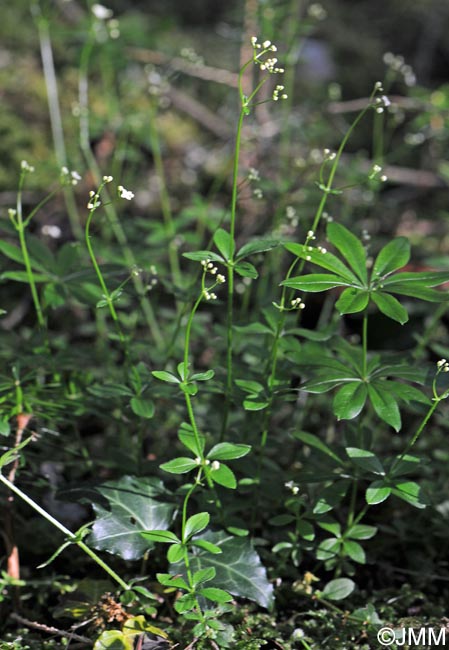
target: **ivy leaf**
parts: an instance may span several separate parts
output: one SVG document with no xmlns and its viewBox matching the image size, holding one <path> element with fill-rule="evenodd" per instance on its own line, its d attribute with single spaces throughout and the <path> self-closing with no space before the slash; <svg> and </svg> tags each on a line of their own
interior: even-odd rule
<svg viewBox="0 0 449 650">
<path fill-rule="evenodd" d="M 377 415 L 385 422 L 394 428 L 397 433 L 401 428 L 401 416 L 396 398 L 388 389 L 388 382 L 379 382 L 368 384 L 368 392 L 371 403 Z"/>
<path fill-rule="evenodd" d="M 338 420 L 345 419 L 353 419 L 361 412 L 365 404 L 367 397 L 367 391 L 366 384 L 360 381 L 354 381 L 345 385 L 338 390 L 333 401 L 333 411 Z"/>
<path fill-rule="evenodd" d="M 222 532 L 212 532 L 208 531 L 194 541 L 204 540 L 211 543 L 222 550 L 222 554 L 214 555 L 201 550 L 191 557 L 191 570 L 194 572 L 207 567 L 214 567 L 216 571 L 214 586 L 224 590 L 236 596 L 249 599 L 258 603 L 261 607 L 270 608 L 273 603 L 273 587 L 267 579 L 265 570 L 261 563 L 259 556 L 248 538 L 237 538 Z"/>
<path fill-rule="evenodd" d="M 230 234 L 220 227 L 215 233 L 213 239 L 215 245 L 226 261 L 231 260 L 234 253 L 235 246 Z"/>
<path fill-rule="evenodd" d="M 345 314 L 361 312 L 367 307 L 370 295 L 368 291 L 361 290 L 357 288 L 349 287 L 344 290 L 335 305 L 340 314 Z"/>
<path fill-rule="evenodd" d="M 117 481 L 110 481 L 99 486 L 95 489 L 102 497 L 101 501 L 92 503 L 96 518 L 89 539 L 90 544 L 94 547 L 118 555 L 126 560 L 136 560 L 143 556 L 148 550 L 148 543 L 141 537 L 141 533 L 150 530 L 165 530 L 170 526 L 174 509 L 173 505 L 166 502 L 170 493 L 164 488 L 161 482 L 153 478 L 137 478 L 126 476 Z M 103 504 L 106 499 L 107 505 Z"/>
<path fill-rule="evenodd" d="M 293 277 L 280 283 L 291 288 L 309 292 L 319 292 L 334 288 L 343 286 L 348 287 L 349 282 L 337 275 L 331 274 L 309 274 L 309 275 Z"/>
<path fill-rule="evenodd" d="M 408 262 L 410 258 L 410 241 L 405 237 L 397 237 L 391 241 L 381 249 L 374 263 L 372 271 L 372 277 L 381 276 L 385 276 L 405 266 Z"/>
<path fill-rule="evenodd" d="M 406 323 L 409 319 L 407 311 L 395 297 L 389 294 L 379 291 L 371 292 L 371 297 L 373 301 L 382 313 L 393 320 L 397 321 L 402 325 Z"/>
<path fill-rule="evenodd" d="M 359 239 L 344 226 L 335 222 L 330 222 L 327 227 L 327 235 L 328 239 L 339 251 L 348 264 L 363 284 L 365 287 L 367 284 L 366 252 Z"/>
</svg>

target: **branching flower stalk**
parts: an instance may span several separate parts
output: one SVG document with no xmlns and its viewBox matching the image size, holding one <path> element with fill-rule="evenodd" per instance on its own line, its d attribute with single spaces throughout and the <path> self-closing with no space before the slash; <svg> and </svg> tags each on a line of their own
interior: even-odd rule
<svg viewBox="0 0 449 650">
<path fill-rule="evenodd" d="M 101 184 L 102 174 L 90 146 L 89 108 L 88 93 L 89 85 L 88 76 L 90 59 L 95 42 L 95 22 L 93 19 L 85 43 L 81 53 L 78 85 L 79 93 L 79 112 L 80 146 L 87 165 L 97 186 Z M 119 220 L 117 212 L 109 196 L 106 188 L 102 189 L 106 198 L 104 206 L 109 225 L 117 241 L 122 249 L 125 261 L 130 269 L 137 268 L 137 263 L 134 253 L 128 242 L 126 234 Z M 132 280 L 141 305 L 142 310 L 156 347 L 161 350 L 164 346 L 164 339 L 158 323 L 151 303 L 146 294 L 146 289 L 140 274 L 132 275 Z"/>
<path fill-rule="evenodd" d="M 341 156 L 352 133 L 368 111 L 373 108 L 379 109 L 384 103 L 384 98 L 375 97 L 384 90 L 378 81 L 374 87 L 366 107 L 359 113 L 350 126 L 341 142 L 337 151 L 332 153 L 329 149 L 324 151 L 324 159 L 319 172 L 320 181 L 317 185 L 322 192 L 322 196 L 314 217 L 311 228 L 307 233 L 304 245 L 307 246 L 314 238 L 325 209 L 329 195 L 340 194 L 342 190 L 334 190 L 333 184 Z M 285 323 L 286 315 L 292 309 L 288 306 L 288 287 L 282 286 L 280 302 L 276 305 L 279 311 L 279 316 L 273 342 L 268 368 L 268 405 L 264 412 L 257 475 L 257 481 L 260 477 L 261 463 L 268 436 L 268 431 L 275 391 L 279 343 Z M 306 261 L 298 257 L 291 263 L 284 280 L 289 279 L 295 269 L 299 276 L 303 271 Z M 366 374 L 366 355 L 367 323 L 364 319 L 364 374 Z M 325 168 L 331 162 L 329 174 L 326 182 L 324 176 Z"/>
<path fill-rule="evenodd" d="M 117 292 L 110 292 L 106 284 L 103 274 L 97 261 L 95 253 L 92 246 L 90 230 L 92 219 L 94 214 L 101 204 L 100 195 L 104 187 L 113 180 L 111 176 L 104 176 L 97 192 L 91 191 L 89 201 L 87 205 L 89 212 L 85 228 L 85 240 L 89 255 L 103 293 L 103 298 L 106 303 L 117 330 L 118 335 L 126 355 L 127 353 L 127 341 L 121 327 L 117 312 L 114 305 L 114 299 Z M 119 192 L 124 196 L 123 192 L 129 192 L 119 185 Z"/>
<path fill-rule="evenodd" d="M 227 301 L 227 340 L 226 363 L 227 372 L 225 405 L 221 436 L 223 437 L 227 427 L 233 383 L 233 309 L 234 287 L 235 245 L 235 234 L 237 203 L 239 182 L 238 184 L 239 164 L 243 123 L 245 116 L 249 115 L 251 108 L 257 104 L 254 100 L 256 96 L 269 77 L 265 76 L 259 81 L 250 95 L 246 96 L 243 90 L 243 76 L 247 68 L 253 63 L 259 66 L 260 70 L 272 74 L 283 73 L 284 69 L 276 66 L 278 60 L 272 57 L 265 59 L 261 58 L 270 52 L 276 52 L 278 48 L 269 41 L 258 43 L 257 37 L 252 37 L 251 42 L 253 49 L 253 57 L 244 64 L 239 71 L 238 84 L 238 90 L 240 102 L 240 111 L 237 126 L 234 154 L 230 216 L 230 235 L 233 246 L 227 265 L 228 296 Z M 284 87 L 279 85 L 275 88 L 272 98 L 275 102 L 281 99 L 287 99 L 287 95 L 283 91 Z"/>
</svg>

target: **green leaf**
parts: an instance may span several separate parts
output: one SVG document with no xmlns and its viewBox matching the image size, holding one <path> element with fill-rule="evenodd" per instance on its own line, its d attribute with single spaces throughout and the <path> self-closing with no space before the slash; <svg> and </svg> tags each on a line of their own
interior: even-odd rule
<svg viewBox="0 0 449 650">
<path fill-rule="evenodd" d="M 244 409 L 248 411 L 259 411 L 264 409 L 268 407 L 270 403 L 266 400 L 252 399 L 248 399 L 244 400 L 243 405 Z"/>
<path fill-rule="evenodd" d="M 178 599 L 177 600 L 174 605 L 175 610 L 179 613 L 182 614 L 191 610 L 196 606 L 196 599 L 194 595 L 190 593 L 185 594 Z"/>
<path fill-rule="evenodd" d="M 211 467 L 209 471 L 209 475 L 212 480 L 216 483 L 223 486 L 231 489 L 235 489 L 237 485 L 236 477 L 235 476 L 231 469 L 222 463 L 219 463 L 219 467 L 215 469 Z"/>
<path fill-rule="evenodd" d="M 361 412 L 365 404 L 367 396 L 367 389 L 365 383 L 358 381 L 353 381 L 340 388 L 335 395 L 333 402 L 333 411 L 338 420 L 345 419 L 353 419 Z"/>
<path fill-rule="evenodd" d="M 380 276 L 385 276 L 405 266 L 408 262 L 410 258 L 410 241 L 405 237 L 397 237 L 391 241 L 384 247 L 380 251 L 374 263 L 372 271 L 372 278 Z"/>
<path fill-rule="evenodd" d="M 407 311 L 395 297 L 389 294 L 379 291 L 371 292 L 371 298 L 382 313 L 393 320 L 397 321 L 402 325 L 406 323 L 409 319 Z"/>
<path fill-rule="evenodd" d="M 359 524 L 355 524 L 346 532 L 345 537 L 352 539 L 365 540 L 374 537 L 378 529 L 374 526 Z"/>
<path fill-rule="evenodd" d="M 221 555 L 213 555 L 207 552 L 200 551 L 197 555 L 192 556 L 190 562 L 192 572 L 204 568 L 213 566 L 216 570 L 216 575 L 214 579 L 214 586 L 227 591 L 235 596 L 249 599 L 258 603 L 261 607 L 270 608 L 273 603 L 273 587 L 267 579 L 265 570 L 257 553 L 254 549 L 249 538 L 233 537 L 223 532 L 214 532 L 208 531 L 201 536 L 202 540 L 213 544 L 222 550 Z"/>
<path fill-rule="evenodd" d="M 345 578 L 338 578 L 327 583 L 322 593 L 322 596 L 327 599 L 333 601 L 342 600 L 349 596 L 355 589 L 355 583 L 351 579 Z"/>
<path fill-rule="evenodd" d="M 198 468 L 198 463 L 194 460 L 190 458 L 186 457 L 179 457 L 161 465 L 160 464 L 160 468 L 167 472 L 175 474 L 181 474 L 189 472 L 193 469 Z"/>
<path fill-rule="evenodd" d="M 390 496 L 392 491 L 391 487 L 381 480 L 376 481 L 372 482 L 366 491 L 366 502 L 370 505 L 375 505 L 383 502 Z"/>
<path fill-rule="evenodd" d="M 214 602 L 218 603 L 223 604 L 232 600 L 232 596 L 226 591 L 215 587 L 211 587 L 209 588 L 204 588 L 199 591 L 200 595 Z"/>
<path fill-rule="evenodd" d="M 341 278 L 340 276 L 326 273 L 327 274 L 312 274 L 294 277 L 284 281 L 280 284 L 292 288 L 307 292 L 319 292 L 338 287 L 343 286 L 347 287 L 350 283 L 346 280 Z"/>
<path fill-rule="evenodd" d="M 4 240 L 0 239 L 0 252 L 7 257 L 12 260 L 24 266 L 24 261 L 22 253 L 19 247 L 9 243 Z"/>
<path fill-rule="evenodd" d="M 385 288 L 390 292 L 420 299 L 431 302 L 441 302 L 449 300 L 449 293 L 417 285 L 411 283 L 395 282 L 396 283 L 391 283 Z"/>
<path fill-rule="evenodd" d="M 343 548 L 347 555 L 355 562 L 361 564 L 366 564 L 366 557 L 365 552 L 361 545 L 358 542 L 350 540 L 344 540 L 343 544 Z"/>
<path fill-rule="evenodd" d="M 213 554 L 221 554 L 223 549 L 211 542 L 203 539 L 196 539 L 191 542 L 191 545 L 206 551 Z"/>
<path fill-rule="evenodd" d="M 178 437 L 181 443 L 188 449 L 198 457 L 202 457 L 206 443 L 206 439 L 205 435 L 198 432 L 198 436 L 196 436 L 191 425 L 186 423 L 182 423 L 178 432 Z"/>
<path fill-rule="evenodd" d="M 319 495 L 319 498 L 313 509 L 313 514 L 323 514 L 331 510 L 336 506 L 340 504 L 343 499 L 346 496 L 350 483 L 347 479 L 335 481 L 332 485 L 330 485 L 324 488 Z"/>
<path fill-rule="evenodd" d="M 350 287 L 343 291 L 336 303 L 336 308 L 341 315 L 345 314 L 362 312 L 367 307 L 370 295 L 368 291 Z"/>
<path fill-rule="evenodd" d="M 126 560 L 135 560 L 141 558 L 148 549 L 148 543 L 141 537 L 141 533 L 148 530 L 165 530 L 171 525 L 174 507 L 171 503 L 164 503 L 163 498 L 167 499 L 170 493 L 165 489 L 159 480 L 152 478 L 137 478 L 126 476 L 117 481 L 111 481 L 98 486 L 96 490 L 101 496 L 101 501 L 92 503 L 96 518 L 89 539 L 90 544 L 94 547 L 118 555 Z M 107 500 L 107 507 L 103 504 Z"/>
<path fill-rule="evenodd" d="M 417 483 L 412 481 L 396 480 L 392 487 L 392 493 L 404 501 L 416 507 L 421 509 L 426 507 L 427 501 L 423 497 L 421 488 Z"/>
<path fill-rule="evenodd" d="M 205 529 L 208 525 L 210 520 L 210 515 L 206 512 L 201 512 L 196 514 L 189 517 L 186 523 L 184 531 L 184 537 L 183 541 L 185 542 L 192 536 L 200 532 Z"/>
<path fill-rule="evenodd" d="M 297 439 L 303 442 L 307 445 L 320 451 L 330 457 L 339 464 L 342 465 L 343 463 L 342 459 L 338 455 L 334 453 L 332 449 L 328 446 L 315 435 L 302 431 L 298 432 L 293 432 L 292 435 Z"/>
<path fill-rule="evenodd" d="M 167 559 L 171 564 L 175 564 L 184 560 L 185 553 L 185 549 L 182 544 L 178 543 L 174 543 L 168 548 L 167 555 Z"/>
<path fill-rule="evenodd" d="M 0 276 L 0 280 L 11 280 L 25 283 L 29 283 L 29 277 L 26 271 L 5 271 Z M 39 273 L 33 272 L 33 278 L 36 283 L 46 282 L 50 280 L 50 276 Z"/>
<path fill-rule="evenodd" d="M 211 460 L 231 460 L 240 458 L 248 454 L 251 449 L 251 445 L 240 444 L 236 444 L 224 442 L 216 444 L 207 454 L 207 458 Z"/>
<path fill-rule="evenodd" d="M 335 558 L 339 555 L 342 543 L 341 540 L 334 537 L 323 540 L 320 544 L 317 549 L 316 554 L 317 559 L 322 561 L 326 561 L 331 560 Z"/>
<path fill-rule="evenodd" d="M 203 251 L 199 251 L 183 253 L 183 257 L 195 261 L 204 261 L 208 260 L 223 263 L 222 257 L 213 252 L 204 250 Z"/>
<path fill-rule="evenodd" d="M 6 419 L 0 419 L 0 435 L 7 437 L 10 433 L 10 425 L 8 420 Z"/>
<path fill-rule="evenodd" d="M 367 283 L 366 254 L 363 246 L 359 239 L 344 226 L 335 222 L 330 222 L 327 227 L 327 235 L 328 239 L 338 250 L 351 268 L 365 286 Z"/>
<path fill-rule="evenodd" d="M 395 397 L 388 389 L 388 381 L 385 387 L 381 384 L 385 382 L 377 382 L 368 384 L 368 392 L 371 403 L 376 413 L 381 419 L 394 428 L 397 433 L 401 428 L 401 417 L 397 401 Z"/>
<path fill-rule="evenodd" d="M 154 404 L 151 400 L 140 397 L 133 397 L 130 402 L 131 408 L 134 414 L 140 417 L 147 419 L 151 419 L 154 415 L 155 409 Z"/>
<path fill-rule="evenodd" d="M 192 579 L 195 586 L 211 580 L 215 577 L 216 573 L 216 569 L 213 567 L 209 567 L 207 568 L 198 570 L 193 574 Z"/>
<path fill-rule="evenodd" d="M 385 475 L 385 471 L 381 462 L 377 456 L 372 452 L 368 450 L 352 447 L 347 447 L 345 450 L 347 454 L 354 464 L 367 472 L 381 475 Z"/>
<path fill-rule="evenodd" d="M 93 650 L 133 650 L 133 639 L 130 637 L 126 637 L 120 630 L 107 630 L 102 633 L 93 646 Z"/>
<path fill-rule="evenodd" d="M 242 259 L 247 256 L 263 252 L 266 252 L 273 249 L 279 245 L 279 240 L 254 240 L 243 245 L 236 255 L 236 260 Z"/>
<path fill-rule="evenodd" d="M 273 331 L 268 326 L 258 322 L 254 322 L 247 325 L 235 325 L 234 328 L 237 332 L 244 334 L 259 334 L 264 335 L 268 334 L 273 335 Z"/>
<path fill-rule="evenodd" d="M 392 291 L 391 286 L 397 283 L 404 285 L 420 287 L 435 287 L 449 281 L 449 271 L 424 271 L 422 272 L 406 272 L 398 273 L 383 280 L 382 282 L 383 286 L 388 288 L 387 291 Z"/>
<path fill-rule="evenodd" d="M 258 279 L 258 273 L 255 267 L 249 262 L 238 262 L 234 268 L 235 272 L 242 277 L 246 277 L 254 279 Z"/>
<path fill-rule="evenodd" d="M 428 397 L 418 389 L 413 386 L 391 380 L 388 380 L 387 384 L 388 390 L 394 394 L 394 395 L 408 403 L 415 402 L 430 405 L 430 401 Z"/>
<path fill-rule="evenodd" d="M 164 586 L 170 587 L 174 587 L 188 590 L 189 589 L 188 585 L 184 579 L 178 575 L 173 575 L 166 573 L 157 573 L 156 577 L 159 583 Z"/>
<path fill-rule="evenodd" d="M 167 530 L 161 530 L 155 529 L 141 532 L 141 536 L 148 541 L 160 543 L 165 543 L 174 544 L 172 543 L 180 544 L 181 540 L 172 532 Z"/>
<path fill-rule="evenodd" d="M 316 249 L 309 250 L 310 247 L 294 243 L 285 243 L 285 248 L 294 254 L 333 273 L 340 276 L 348 281 L 348 283 L 352 283 L 359 284 L 359 281 L 352 271 L 338 258 L 331 253 L 327 252 L 323 254 Z"/>
<path fill-rule="evenodd" d="M 215 245 L 226 261 L 228 261 L 232 258 L 234 253 L 235 247 L 234 243 L 229 233 L 220 227 L 215 233 L 213 239 Z"/>
<path fill-rule="evenodd" d="M 156 378 L 162 381 L 171 383 L 175 383 L 179 384 L 180 382 L 179 378 L 172 374 L 172 373 L 165 371 L 152 371 L 152 375 Z"/>
<path fill-rule="evenodd" d="M 120 397 L 132 397 L 133 394 L 129 387 L 123 384 L 114 384 L 95 384 L 87 388 L 88 392 L 96 397 L 107 399 L 112 399 Z"/>
<path fill-rule="evenodd" d="M 207 381 L 213 378 L 215 374 L 214 370 L 210 369 L 210 370 L 203 372 L 197 373 L 195 373 L 189 378 L 193 381 Z"/>
</svg>

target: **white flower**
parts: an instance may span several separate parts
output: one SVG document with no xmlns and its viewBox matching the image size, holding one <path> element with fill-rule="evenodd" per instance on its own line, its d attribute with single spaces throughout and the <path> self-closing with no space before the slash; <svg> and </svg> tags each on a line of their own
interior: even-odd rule
<svg viewBox="0 0 449 650">
<path fill-rule="evenodd" d="M 104 183 L 108 183 L 112 182 L 113 178 L 113 177 L 109 175 L 110 176 L 103 176 L 103 181 Z"/>
<path fill-rule="evenodd" d="M 220 274 L 218 274 L 216 280 L 217 278 L 217 282 L 221 284 L 225 283 L 226 280 L 224 275 Z"/>
<path fill-rule="evenodd" d="M 113 11 L 102 5 L 97 3 L 96 3 L 92 5 L 91 10 L 95 17 L 99 20 L 106 20 L 112 18 L 113 14 Z"/>
<path fill-rule="evenodd" d="M 218 470 L 220 467 L 220 462 L 216 460 L 214 460 L 211 465 L 212 470 Z"/>
<path fill-rule="evenodd" d="M 21 169 L 24 171 L 31 173 L 33 173 L 35 170 L 34 166 L 31 166 L 26 160 L 22 160 L 21 163 Z"/>
<path fill-rule="evenodd" d="M 134 194 L 131 190 L 126 190 L 123 186 L 119 185 L 117 189 L 120 197 L 129 201 L 133 199 L 134 198 Z"/>
</svg>

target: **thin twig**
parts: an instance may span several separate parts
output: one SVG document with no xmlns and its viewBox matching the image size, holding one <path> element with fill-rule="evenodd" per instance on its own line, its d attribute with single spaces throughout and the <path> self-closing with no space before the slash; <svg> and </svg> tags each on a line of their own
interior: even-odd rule
<svg viewBox="0 0 449 650">
<path fill-rule="evenodd" d="M 94 642 L 88 638 L 77 634 L 73 632 L 69 632 L 50 626 L 33 621 L 31 621 L 15 613 L 10 614 L 10 618 L 25 626 L 50 634 L 52 634 L 73 640 L 81 642 L 88 645 L 93 646 Z"/>
</svg>

